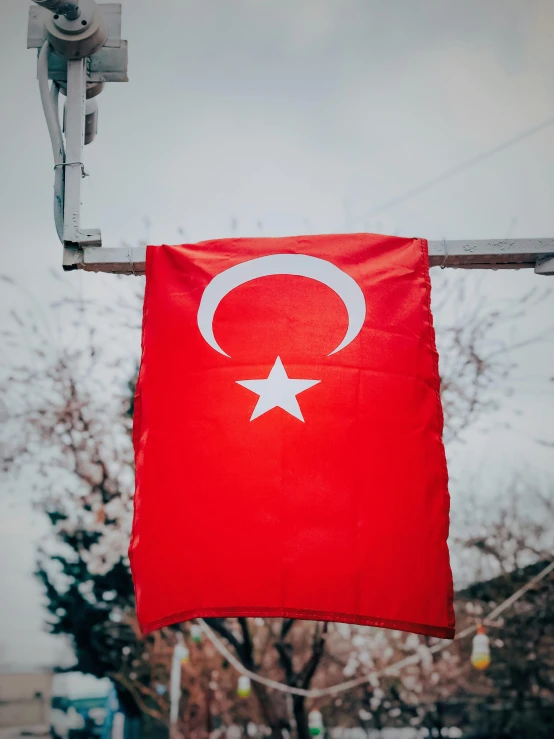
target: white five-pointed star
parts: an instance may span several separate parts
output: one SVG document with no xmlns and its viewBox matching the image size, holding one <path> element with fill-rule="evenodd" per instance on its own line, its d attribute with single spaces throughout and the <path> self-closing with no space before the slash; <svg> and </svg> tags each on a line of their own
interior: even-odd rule
<svg viewBox="0 0 554 739">
<path fill-rule="evenodd" d="M 278 406 L 294 417 L 305 422 L 297 400 L 296 395 L 319 383 L 319 380 L 289 379 L 280 357 L 277 358 L 266 380 L 253 380 L 235 381 L 240 385 L 257 394 L 259 398 L 250 419 L 252 421 L 272 409 Z"/>
</svg>

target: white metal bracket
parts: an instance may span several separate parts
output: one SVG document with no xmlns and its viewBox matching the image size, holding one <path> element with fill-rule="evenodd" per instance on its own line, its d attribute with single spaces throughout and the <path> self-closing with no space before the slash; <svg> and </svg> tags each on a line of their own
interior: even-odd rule
<svg viewBox="0 0 554 739">
<path fill-rule="evenodd" d="M 535 273 L 541 275 L 554 276 L 554 255 L 542 259 L 538 260 L 535 267 Z"/>
</svg>

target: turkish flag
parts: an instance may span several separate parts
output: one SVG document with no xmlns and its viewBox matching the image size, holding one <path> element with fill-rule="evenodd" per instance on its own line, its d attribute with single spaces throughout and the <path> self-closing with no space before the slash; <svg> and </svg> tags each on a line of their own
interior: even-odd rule
<svg viewBox="0 0 554 739">
<path fill-rule="evenodd" d="M 136 463 L 135 513 L 130 554 L 140 624 L 144 632 L 197 617 L 272 616 L 366 624 L 449 638 L 455 634 L 448 546 L 449 506 L 437 359 L 431 313 L 427 245 L 423 240 L 364 234 L 280 238 L 228 239 L 176 246 L 147 247 L 142 360 L 137 389 L 134 432 Z"/>
</svg>

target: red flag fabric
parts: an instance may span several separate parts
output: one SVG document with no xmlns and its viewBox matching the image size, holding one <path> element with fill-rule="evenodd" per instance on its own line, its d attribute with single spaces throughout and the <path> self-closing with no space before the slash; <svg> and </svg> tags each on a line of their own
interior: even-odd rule
<svg viewBox="0 0 554 739">
<path fill-rule="evenodd" d="M 455 634 L 448 546 L 449 506 L 437 359 L 431 313 L 427 247 L 425 240 L 363 234 L 282 238 L 228 239 L 201 243 L 147 248 L 142 360 L 136 395 L 134 438 L 136 458 L 135 514 L 130 554 L 139 621 L 144 632 L 197 617 L 276 616 L 366 624 L 449 638 Z"/>
</svg>

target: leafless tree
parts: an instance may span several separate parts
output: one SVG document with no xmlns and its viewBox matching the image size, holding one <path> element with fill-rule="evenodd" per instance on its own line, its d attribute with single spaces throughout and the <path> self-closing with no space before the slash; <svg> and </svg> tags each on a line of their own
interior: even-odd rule
<svg viewBox="0 0 554 739">
<path fill-rule="evenodd" d="M 167 725 L 168 699 L 162 687 L 167 683 L 168 659 L 174 640 L 174 630 L 168 628 L 144 641 L 137 635 L 132 589 L 126 552 L 132 516 L 133 462 L 130 434 L 133 408 L 134 356 L 120 352 L 121 336 L 138 338 L 140 290 L 123 288 L 111 305 L 87 305 L 77 299 L 63 301 L 57 309 L 74 321 L 75 337 L 52 340 L 30 315 L 13 314 L 11 328 L 3 330 L 4 349 L 10 349 L 0 385 L 0 408 L 5 422 L 1 448 L 4 472 L 35 489 L 37 504 L 51 520 L 51 534 L 41 545 L 38 572 L 48 598 L 50 630 L 71 635 L 79 669 L 113 677 L 132 709 Z M 296 621 L 295 620 L 209 619 L 209 624 L 226 642 L 246 669 L 275 677 L 290 686 L 306 688 L 340 681 L 344 675 L 362 674 L 411 650 L 426 649 L 425 640 L 404 635 L 378 636 L 376 630 Z M 511 367 L 504 344 L 495 338 L 498 325 L 510 314 L 499 312 L 483 301 L 466 306 L 463 283 L 439 286 L 435 295 L 446 439 L 454 440 L 501 399 L 496 388 L 508 382 Z M 231 720 L 240 720 L 243 709 L 233 698 L 233 683 L 220 656 L 205 649 L 184 673 L 182 714 L 189 736 L 205 736 L 215 711 Z M 379 725 L 395 711 L 420 723 L 430 712 L 421 709 L 421 691 L 437 692 L 437 679 L 459 674 L 455 662 L 441 660 L 438 667 L 429 664 L 404 674 L 401 680 L 370 684 L 352 695 L 358 700 L 355 723 Z M 285 697 L 253 683 L 257 707 L 250 706 L 251 714 L 270 727 L 274 739 L 295 724 L 298 739 L 308 737 L 307 700 L 294 696 L 291 713 Z M 541 556 L 544 552 L 527 537 L 510 559 L 503 536 L 514 517 L 507 512 L 503 523 L 473 533 L 463 544 L 509 567 L 527 556 Z M 349 696 L 332 700 L 320 708 L 350 717 Z M 203 699 L 210 693 L 210 705 Z"/>
</svg>

